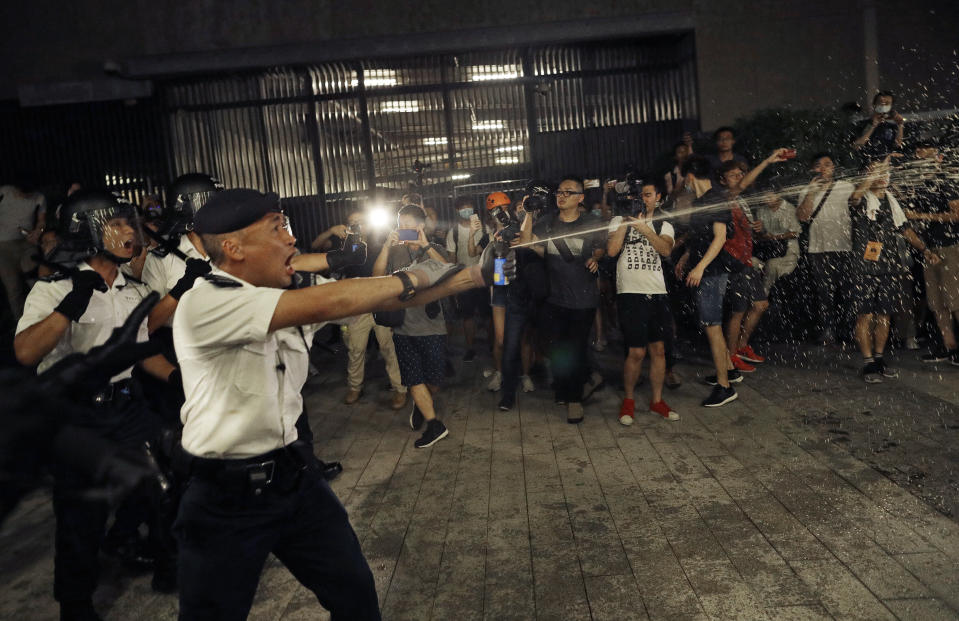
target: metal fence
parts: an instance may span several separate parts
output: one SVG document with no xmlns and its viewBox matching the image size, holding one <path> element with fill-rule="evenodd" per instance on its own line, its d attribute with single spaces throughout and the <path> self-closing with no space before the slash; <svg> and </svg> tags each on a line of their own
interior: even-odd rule
<svg viewBox="0 0 959 621">
<path fill-rule="evenodd" d="M 569 171 L 592 177 L 619 174 L 626 165 L 649 166 L 685 129 L 698 126 L 693 34 L 681 34 L 632 40 L 336 63 L 276 69 L 253 74 L 171 81 L 158 86 L 170 130 L 173 174 L 203 169 L 216 175 L 228 186 L 248 185 L 280 193 L 303 240 L 341 220 L 349 209 L 368 201 L 391 203 L 413 188 L 444 216 L 449 218 L 455 186 L 537 177 L 554 178 Z"/>
<path fill-rule="evenodd" d="M 571 171 L 590 177 L 618 174 L 627 163 L 641 167 L 651 164 L 685 129 L 698 127 L 693 34 L 687 33 L 638 39 L 329 63 L 311 66 L 281 67 L 255 72 L 173 79 L 157 83 L 153 100 L 23 108 L 11 103 L 0 107 L 0 167 L 8 179 L 21 169 L 60 183 L 105 184 L 138 201 L 147 193 L 161 193 L 165 184 L 183 172 L 202 171 L 216 175 L 228 187 L 247 186 L 277 192 L 292 215 L 296 234 L 304 242 L 343 217 L 347 210 L 371 200 L 388 203 L 414 188 L 445 218 L 450 216 L 455 187 L 538 177 L 550 179 Z"/>
</svg>

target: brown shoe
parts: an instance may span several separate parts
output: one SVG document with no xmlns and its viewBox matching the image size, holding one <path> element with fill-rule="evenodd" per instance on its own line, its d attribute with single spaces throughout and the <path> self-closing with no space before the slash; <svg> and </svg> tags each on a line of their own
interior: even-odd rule
<svg viewBox="0 0 959 621">
<path fill-rule="evenodd" d="M 354 390 L 354 389 L 349 390 L 344 399 L 344 403 L 348 405 L 353 404 L 358 401 L 362 393 L 362 389 Z"/>
<path fill-rule="evenodd" d="M 407 392 L 402 392 L 394 391 L 393 396 L 391 400 L 391 408 L 394 410 L 398 410 L 402 409 L 406 406 L 407 402 Z"/>
</svg>

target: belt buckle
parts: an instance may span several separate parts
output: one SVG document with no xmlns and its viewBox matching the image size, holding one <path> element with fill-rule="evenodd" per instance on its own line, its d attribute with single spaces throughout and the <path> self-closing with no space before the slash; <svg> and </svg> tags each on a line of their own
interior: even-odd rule
<svg viewBox="0 0 959 621">
<path fill-rule="evenodd" d="M 272 483 L 274 477 L 276 465 L 275 460 L 269 460 L 255 464 L 247 465 L 245 469 L 247 474 L 248 479 L 255 495 L 260 495 L 265 487 Z"/>
</svg>

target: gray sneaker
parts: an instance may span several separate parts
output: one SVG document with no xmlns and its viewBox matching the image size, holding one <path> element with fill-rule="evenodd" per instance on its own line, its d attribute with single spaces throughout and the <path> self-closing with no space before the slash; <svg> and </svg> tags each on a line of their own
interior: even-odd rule
<svg viewBox="0 0 959 621">
<path fill-rule="evenodd" d="M 877 358 L 875 362 L 878 367 L 879 367 L 879 371 L 883 377 L 888 378 L 895 379 L 899 379 L 899 373 L 898 369 L 893 368 L 887 365 L 883 358 Z"/>
</svg>

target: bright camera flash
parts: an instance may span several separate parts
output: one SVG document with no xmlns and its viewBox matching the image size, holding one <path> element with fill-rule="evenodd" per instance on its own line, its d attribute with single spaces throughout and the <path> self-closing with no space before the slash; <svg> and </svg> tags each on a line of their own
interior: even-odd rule
<svg viewBox="0 0 959 621">
<path fill-rule="evenodd" d="M 368 225 L 375 229 L 383 229 L 388 227 L 390 223 L 390 215 L 387 209 L 381 205 L 375 205 L 368 211 L 367 218 Z"/>
</svg>

